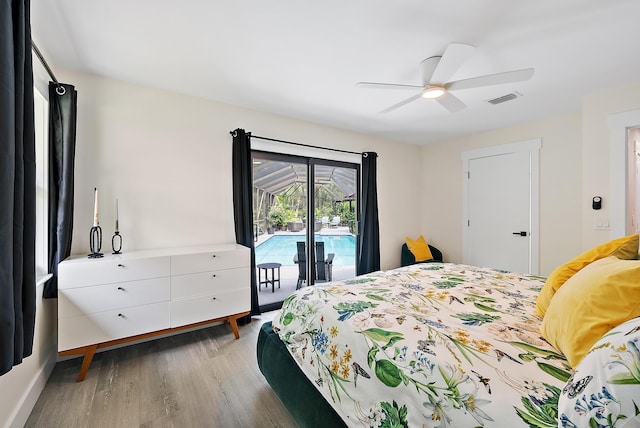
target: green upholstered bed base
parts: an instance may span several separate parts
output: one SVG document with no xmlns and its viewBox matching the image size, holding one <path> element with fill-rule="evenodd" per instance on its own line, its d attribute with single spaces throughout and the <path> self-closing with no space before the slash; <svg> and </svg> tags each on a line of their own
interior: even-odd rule
<svg viewBox="0 0 640 428">
<path fill-rule="evenodd" d="M 344 422 L 311 382 L 303 373 L 279 337 L 272 329 L 270 321 L 263 324 L 259 333 L 257 345 L 257 358 L 259 367 L 264 376 L 282 402 L 301 427 L 346 427 Z"/>
</svg>

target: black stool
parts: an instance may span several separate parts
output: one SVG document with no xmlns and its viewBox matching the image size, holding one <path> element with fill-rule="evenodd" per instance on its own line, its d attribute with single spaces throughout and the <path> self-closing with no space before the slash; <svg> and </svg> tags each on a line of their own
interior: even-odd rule
<svg viewBox="0 0 640 428">
<path fill-rule="evenodd" d="M 259 290 L 261 290 L 261 285 L 264 284 L 267 288 L 270 283 L 272 286 L 272 293 L 275 292 L 275 283 L 277 282 L 279 289 L 280 287 L 280 271 L 281 263 L 263 263 L 257 265 L 258 271 L 258 276 Z M 265 279 L 262 281 L 262 271 L 264 270 Z M 269 279 L 268 270 L 271 269 L 271 279 Z M 277 270 L 277 276 L 276 273 L 276 268 Z"/>
</svg>

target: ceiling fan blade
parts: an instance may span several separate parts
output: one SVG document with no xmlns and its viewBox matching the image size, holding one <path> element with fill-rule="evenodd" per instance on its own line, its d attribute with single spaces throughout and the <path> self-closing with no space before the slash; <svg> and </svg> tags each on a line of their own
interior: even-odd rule
<svg viewBox="0 0 640 428">
<path fill-rule="evenodd" d="M 391 106 L 381 111 L 380 113 L 387 113 L 396 109 L 412 102 L 422 97 L 422 93 L 419 93 L 415 95 L 398 103 Z"/>
<path fill-rule="evenodd" d="M 460 99 L 456 97 L 452 94 L 447 92 L 442 96 L 436 99 L 440 104 L 452 113 L 454 113 L 464 109 L 466 106 Z"/>
<path fill-rule="evenodd" d="M 430 83 L 434 72 L 438 65 L 442 57 L 440 56 L 434 56 L 424 60 L 420 65 L 421 74 L 423 85 L 426 86 Z"/>
<path fill-rule="evenodd" d="M 410 89 L 415 91 L 417 89 L 423 89 L 423 86 L 412 85 L 398 84 L 383 83 L 371 82 L 358 82 L 355 84 L 359 87 L 379 89 Z"/>
<path fill-rule="evenodd" d="M 450 82 L 445 85 L 446 90 L 451 90 L 468 89 L 516 82 L 525 81 L 529 79 L 534 75 L 534 68 L 527 68 L 529 69 L 524 69 L 505 72 L 481 76 Z"/>
<path fill-rule="evenodd" d="M 447 82 L 459 68 L 471 55 L 475 49 L 473 46 L 467 44 L 457 43 L 450 43 L 441 58 L 430 80 L 430 83 L 435 84 L 443 84 Z"/>
</svg>

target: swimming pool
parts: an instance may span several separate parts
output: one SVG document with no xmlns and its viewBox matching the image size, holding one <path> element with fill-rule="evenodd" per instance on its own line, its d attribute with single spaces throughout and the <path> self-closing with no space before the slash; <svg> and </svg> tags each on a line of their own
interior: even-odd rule
<svg viewBox="0 0 640 428">
<path fill-rule="evenodd" d="M 293 258 L 297 251 L 297 242 L 306 240 L 304 235 L 273 235 L 267 240 L 258 245 L 255 250 L 256 256 L 256 265 L 261 263 L 274 262 L 280 263 L 284 266 L 294 266 Z M 315 235 L 315 242 L 321 241 L 325 243 L 325 258 L 328 253 L 334 253 L 333 265 L 346 266 L 355 264 L 355 237 L 351 235 Z"/>
</svg>

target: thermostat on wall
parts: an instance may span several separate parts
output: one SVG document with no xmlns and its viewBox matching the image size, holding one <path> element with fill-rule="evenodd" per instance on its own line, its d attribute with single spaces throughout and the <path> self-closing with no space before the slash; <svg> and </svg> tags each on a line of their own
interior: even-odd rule
<svg viewBox="0 0 640 428">
<path fill-rule="evenodd" d="M 592 200 L 592 208 L 595 210 L 600 210 L 602 206 L 602 198 L 599 196 L 594 196 Z"/>
</svg>

